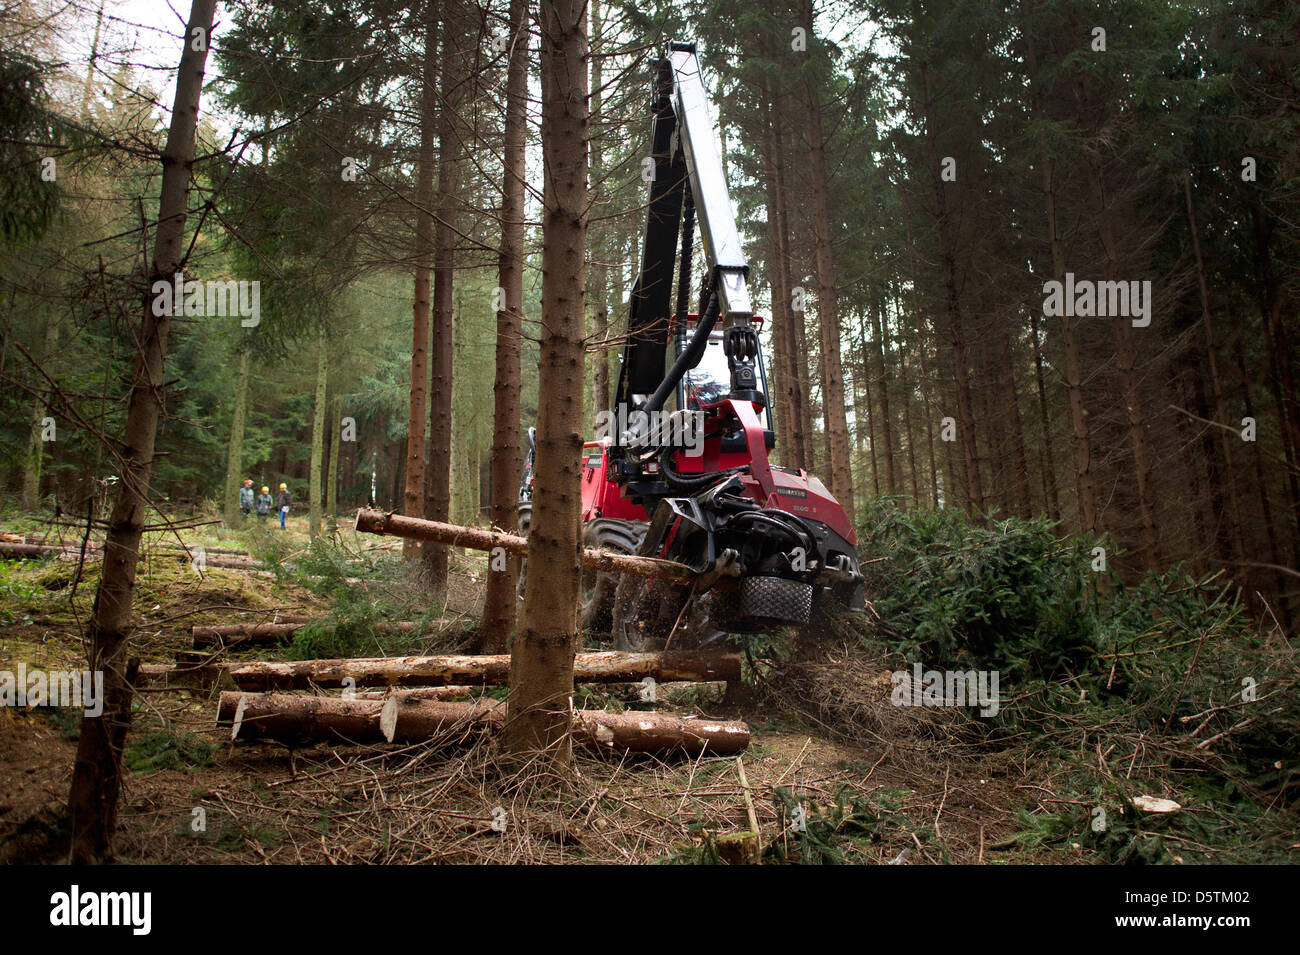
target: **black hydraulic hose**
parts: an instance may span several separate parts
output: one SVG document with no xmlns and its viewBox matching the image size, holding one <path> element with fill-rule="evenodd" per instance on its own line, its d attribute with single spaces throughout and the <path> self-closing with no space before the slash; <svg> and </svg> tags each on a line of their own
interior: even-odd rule
<svg viewBox="0 0 1300 955">
<path fill-rule="evenodd" d="M 816 543 L 811 534 L 801 527 L 793 526 L 785 521 L 775 518 L 770 510 L 765 510 L 760 512 L 743 512 L 734 516 L 731 521 L 735 522 L 756 523 L 770 526 L 780 531 L 790 538 L 807 545 L 808 552 L 816 553 Z"/>
<path fill-rule="evenodd" d="M 642 410 L 648 415 L 661 409 L 678 383 L 687 371 L 697 366 L 707 345 L 710 334 L 719 314 L 719 307 L 716 291 L 710 297 L 705 314 L 701 316 L 695 332 L 686 348 L 677 359 L 662 382 Z"/>
<path fill-rule="evenodd" d="M 747 465 L 714 472 L 709 472 L 697 475 L 685 475 L 676 471 L 672 464 L 673 449 L 667 447 L 660 455 L 661 472 L 669 485 L 681 490 L 693 491 L 710 486 L 725 478 L 748 469 Z"/>
</svg>

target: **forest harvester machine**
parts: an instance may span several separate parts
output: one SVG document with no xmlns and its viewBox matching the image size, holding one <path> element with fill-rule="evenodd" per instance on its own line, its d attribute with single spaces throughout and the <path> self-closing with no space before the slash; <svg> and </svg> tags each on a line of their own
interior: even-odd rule
<svg viewBox="0 0 1300 955">
<path fill-rule="evenodd" d="M 597 427 L 598 439 L 583 445 L 582 512 L 584 546 L 675 560 L 697 572 L 693 585 L 587 571 L 583 581 L 583 628 L 612 635 L 617 649 L 699 646 L 728 633 L 758 632 L 786 625 L 807 625 L 834 608 L 862 609 L 864 599 L 853 528 L 845 511 L 818 479 L 802 470 L 771 465 L 768 454 L 775 446 L 775 424 L 758 332 L 762 320 L 753 314 L 744 257 L 694 43 L 671 42 L 656 67 L 651 100 L 653 169 L 641 269 L 630 298 L 628 329 L 612 410 Z M 697 312 L 688 312 L 696 219 L 706 265 Z M 531 519 L 532 477 L 530 451 L 520 492 L 519 531 L 526 537 Z"/>
</svg>

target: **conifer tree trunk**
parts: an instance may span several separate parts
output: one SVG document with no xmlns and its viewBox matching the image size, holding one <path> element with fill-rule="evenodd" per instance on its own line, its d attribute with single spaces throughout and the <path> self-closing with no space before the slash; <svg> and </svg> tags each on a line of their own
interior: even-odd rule
<svg viewBox="0 0 1300 955">
<path fill-rule="evenodd" d="M 794 308 L 792 299 L 794 286 L 792 263 L 793 255 L 789 223 L 786 178 L 785 128 L 778 113 L 774 118 L 773 137 L 775 190 L 774 194 L 777 231 L 783 251 L 777 265 L 782 274 L 781 282 L 786 294 L 777 307 L 788 322 L 788 331 L 792 349 L 791 372 L 792 401 L 787 417 L 791 426 L 788 430 L 795 441 L 798 466 L 810 471 L 814 470 L 812 411 L 809 387 L 809 359 L 805 331 L 805 310 Z"/>
<path fill-rule="evenodd" d="M 572 704 L 574 655 L 579 636 L 580 579 L 580 463 L 583 399 L 582 388 L 587 207 L 587 44 L 584 0 L 554 0 L 541 6 L 542 133 L 545 186 L 543 221 L 542 333 L 532 526 L 529 539 L 530 566 L 535 569 L 527 577 L 523 622 L 515 638 L 511 661 L 506 750 L 515 755 L 544 752 L 547 762 L 567 767 L 572 753 L 568 734 Z"/>
<path fill-rule="evenodd" d="M 1069 406 L 1076 487 L 1076 500 L 1080 532 L 1090 533 L 1097 529 L 1095 478 L 1092 471 L 1092 452 L 1090 431 L 1082 390 L 1082 373 L 1079 350 L 1074 331 L 1073 318 L 1063 309 L 1061 328 L 1062 362 Z M 1052 280 L 1063 283 L 1065 274 L 1065 257 L 1060 235 L 1056 204 L 1054 163 L 1047 149 L 1043 148 L 1040 155 L 1040 172 L 1048 230 Z M 1041 114 L 1036 47 L 1030 13 L 1030 0 L 1021 0 L 1022 29 L 1034 113 Z"/>
<path fill-rule="evenodd" d="M 462 0 L 443 0 L 440 88 L 439 153 L 434 254 L 432 338 L 431 352 L 432 380 L 429 407 L 429 435 L 425 482 L 425 517 L 430 520 L 448 521 L 451 507 L 453 360 L 454 345 L 453 326 L 456 234 L 454 229 L 460 180 L 461 148 L 457 112 L 462 102 L 460 76 L 463 60 L 465 20 Z M 446 593 L 449 565 L 447 548 L 427 543 L 421 550 L 429 589 L 436 599 Z"/>
<path fill-rule="evenodd" d="M 240 353 L 235 398 L 231 421 L 231 432 L 228 447 L 224 502 L 224 521 L 229 526 L 235 526 L 242 515 L 239 506 L 239 493 L 243 478 L 242 464 L 250 368 L 250 356 L 248 348 L 243 348 Z"/>
<path fill-rule="evenodd" d="M 323 324 L 318 333 L 318 354 L 310 462 L 309 513 L 309 535 L 313 540 L 321 534 L 323 509 L 323 468 L 326 421 L 328 366 L 328 344 Z"/>
<path fill-rule="evenodd" d="M 122 749 L 131 718 L 131 690 L 128 682 L 136 666 L 127 656 L 139 546 L 148 511 L 148 496 L 165 379 L 164 365 L 171 316 L 155 316 L 146 291 L 137 355 L 133 371 L 122 438 L 121 478 L 108 529 L 100 578 L 87 631 L 90 670 L 104 673 L 104 702 L 102 715 L 83 717 L 69 794 L 70 858 L 73 863 L 97 862 L 110 857 L 120 792 Z M 147 290 L 157 281 L 171 282 L 183 263 L 188 195 L 202 85 L 216 0 L 193 0 L 178 69 L 174 104 L 162 161 L 159 216 Z"/>
<path fill-rule="evenodd" d="M 528 0 L 510 0 L 510 49 L 507 74 L 501 245 L 498 258 L 498 281 L 502 297 L 497 315 L 496 361 L 491 498 L 491 524 L 510 533 L 516 529 L 518 484 L 522 465 L 520 426 L 521 357 L 525 191 L 525 158 L 529 57 Z M 492 568 L 488 575 L 482 624 L 484 653 L 505 653 L 508 637 L 515 627 L 517 562 L 507 559 L 502 570 Z"/>
<path fill-rule="evenodd" d="M 944 279 L 947 327 L 953 359 L 953 372 L 959 433 L 957 437 L 962 449 L 967 507 L 973 513 L 982 513 L 986 510 L 976 442 L 975 423 L 969 377 L 969 367 L 957 287 L 955 241 L 953 237 L 937 146 L 929 72 L 923 63 L 919 71 L 922 87 L 926 139 L 929 151 L 932 186 L 935 198 Z"/>
<path fill-rule="evenodd" d="M 854 512 L 854 489 L 851 468 L 841 353 L 838 308 L 828 176 L 820 101 L 811 74 L 806 74 L 804 86 L 810 173 L 814 203 L 814 226 L 818 284 L 818 315 L 821 334 L 821 356 L 823 417 L 829 453 L 831 491 L 852 521 Z M 809 38 L 814 37 L 814 16 L 811 0 L 803 0 L 803 22 Z"/>
<path fill-rule="evenodd" d="M 882 423 L 881 433 L 883 438 L 883 447 L 886 464 L 886 479 L 887 493 L 892 496 L 898 493 L 897 465 L 895 459 L 895 446 L 889 401 L 888 384 L 890 369 L 886 362 L 886 351 L 884 343 L 884 326 L 882 321 L 883 299 L 877 296 L 871 309 L 875 347 L 875 355 L 880 373 L 879 398 Z M 864 353 L 864 368 L 867 357 Z"/>
<path fill-rule="evenodd" d="M 1192 237 L 1192 243 L 1196 267 L 1202 323 L 1205 332 L 1207 364 L 1214 404 L 1215 422 L 1224 426 L 1216 429 L 1223 460 L 1225 486 L 1218 490 L 1225 500 L 1234 558 L 1239 562 L 1244 561 L 1245 553 L 1237 474 L 1231 445 L 1236 439 L 1228 416 L 1219 369 L 1219 353 L 1215 338 L 1203 257 L 1191 188 L 1190 174 L 1184 171 L 1182 181 L 1187 218 Z"/>
<path fill-rule="evenodd" d="M 1044 442 L 1041 463 L 1041 469 L 1044 499 L 1044 510 L 1053 521 L 1059 521 L 1061 517 L 1055 470 L 1055 454 L 1043 365 L 1038 316 L 1035 303 L 1030 309 L 1031 335 L 1035 368 L 1035 382 L 1038 402 L 1040 422 Z"/>
<path fill-rule="evenodd" d="M 340 446 L 342 439 L 341 421 L 342 403 L 341 395 L 336 394 L 333 399 L 329 425 L 329 454 L 326 475 L 325 504 L 325 529 L 328 536 L 337 532 L 338 501 L 337 503 Z"/>
<path fill-rule="evenodd" d="M 420 144 L 417 165 L 414 296 L 412 330 L 412 349 L 404 496 L 404 514 L 413 517 L 424 517 L 424 478 L 426 456 L 428 352 L 430 300 L 430 277 L 432 262 L 435 149 L 438 99 L 437 88 L 438 0 L 427 0 L 426 6 L 420 118 Z M 420 543 L 413 540 L 403 540 L 403 557 L 410 559 L 420 555 Z"/>
</svg>

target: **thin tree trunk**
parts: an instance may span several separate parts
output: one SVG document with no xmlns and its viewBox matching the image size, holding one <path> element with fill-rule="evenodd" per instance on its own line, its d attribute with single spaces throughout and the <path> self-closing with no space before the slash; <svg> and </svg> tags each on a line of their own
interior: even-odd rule
<svg viewBox="0 0 1300 955">
<path fill-rule="evenodd" d="M 1077 506 L 1081 532 L 1090 533 L 1097 529 L 1095 480 L 1092 470 L 1091 436 L 1082 391 L 1082 371 L 1072 318 L 1064 313 L 1061 318 L 1062 360 L 1071 420 L 1071 435 L 1075 466 Z M 1047 222 L 1053 281 L 1064 282 L 1065 260 L 1057 218 L 1054 178 L 1054 163 L 1044 147 L 1040 154 L 1040 169 Z M 1036 47 L 1029 13 L 1030 7 L 1028 0 L 1021 0 L 1022 32 L 1025 40 L 1026 60 L 1030 81 L 1034 88 L 1035 113 L 1042 113 L 1038 104 Z"/>
<path fill-rule="evenodd" d="M 1010 485 L 1010 502 L 1019 516 L 1028 518 L 1032 512 L 1029 472 L 1019 398 L 1014 371 L 1016 363 L 1011 336 L 1005 326 L 999 328 L 998 340 L 999 367 L 1003 369 L 1001 376 L 1002 397 L 1009 423 L 1008 431 L 1013 475 Z"/>
<path fill-rule="evenodd" d="M 326 492 L 325 496 L 326 510 L 325 525 L 326 533 L 332 536 L 337 530 L 338 501 L 337 503 L 339 460 L 341 437 L 341 422 L 342 402 L 341 395 L 336 394 L 333 400 L 333 409 L 330 419 L 330 436 L 328 465 L 326 475 Z"/>
<path fill-rule="evenodd" d="M 968 365 L 956 279 L 955 242 L 952 233 L 945 189 L 942 179 L 933 118 L 929 72 L 923 63 L 920 70 L 924 99 L 925 134 L 929 150 L 932 186 L 936 202 L 937 222 L 941 249 L 949 336 L 953 357 L 953 377 L 955 388 L 959 430 L 958 438 L 962 446 L 967 502 L 971 513 L 983 513 L 985 509 L 984 495 L 978 457 Z"/>
<path fill-rule="evenodd" d="M 934 442 L 934 422 L 930 397 L 933 380 L 927 367 L 926 357 L 931 329 L 920 308 L 918 296 L 914 245 L 909 224 L 905 223 L 912 294 L 912 304 L 916 326 L 918 330 L 918 350 L 921 379 L 921 391 L 927 436 L 932 506 L 937 508 L 939 504 L 939 485 Z"/>
<path fill-rule="evenodd" d="M 498 280 L 503 300 L 497 313 L 496 374 L 494 389 L 494 438 L 491 477 L 491 524 L 506 531 L 515 531 L 519 474 L 522 468 L 520 433 L 522 309 L 527 88 L 529 59 L 528 0 L 510 0 L 511 44 L 507 75 L 501 246 L 498 259 Z M 510 559 L 491 568 L 487 583 L 482 624 L 482 650 L 486 653 L 503 653 L 515 625 L 517 562 Z"/>
<path fill-rule="evenodd" d="M 1207 360 L 1216 423 L 1221 424 L 1223 428 L 1217 428 L 1220 449 L 1223 457 L 1225 486 L 1220 493 L 1226 498 L 1230 537 L 1234 556 L 1241 572 L 1245 574 L 1245 568 L 1240 564 L 1245 558 L 1238 480 L 1232 452 L 1232 443 L 1235 439 L 1228 416 L 1219 369 L 1219 356 L 1216 344 L 1203 258 L 1191 187 L 1190 174 L 1183 170 L 1183 189 L 1196 266 L 1202 322 L 1205 331 Z"/>
<path fill-rule="evenodd" d="M 879 381 L 879 395 L 886 466 L 886 474 L 888 494 L 895 496 L 898 492 L 898 480 L 894 439 L 888 389 L 889 367 L 886 361 L 886 350 L 884 342 L 884 324 L 882 320 L 883 304 L 883 296 L 877 296 L 871 308 L 876 357 L 880 372 Z M 864 368 L 866 358 L 864 354 Z"/>
<path fill-rule="evenodd" d="M 861 355 L 861 367 L 863 372 L 865 400 L 864 401 L 866 434 L 869 445 L 873 495 L 878 498 L 881 494 L 880 473 L 877 450 L 875 415 L 873 403 L 871 399 L 869 372 L 870 367 L 868 358 L 869 352 L 866 334 L 866 316 L 861 312 L 858 317 L 859 344 Z"/>
<path fill-rule="evenodd" d="M 541 7 L 542 134 L 545 187 L 543 218 L 542 334 L 532 522 L 528 547 L 531 566 L 547 571 L 528 574 L 522 627 L 516 636 L 511 660 L 509 712 L 505 734 L 505 749 L 512 754 L 544 753 L 547 763 L 566 767 L 572 758 L 569 730 L 572 707 L 574 654 L 579 639 L 580 571 L 580 471 L 583 389 L 573 385 L 583 368 L 583 341 L 588 158 L 587 45 L 584 0 L 556 0 Z"/>
<path fill-rule="evenodd" d="M 326 423 L 328 367 L 328 343 L 323 324 L 318 332 L 318 356 L 310 462 L 309 511 L 309 535 L 313 539 L 321 535 L 324 489 L 323 484 L 323 466 Z"/>
<path fill-rule="evenodd" d="M 1135 481 L 1142 529 L 1142 548 L 1146 570 L 1157 571 L 1161 566 L 1160 542 L 1155 520 L 1150 483 L 1151 470 L 1146 437 L 1146 426 L 1135 367 L 1135 359 L 1128 319 L 1122 317 L 1112 319 L 1112 327 L 1133 456 Z"/>
<path fill-rule="evenodd" d="M 104 673 L 104 703 L 102 715 L 83 717 L 69 796 L 72 863 L 90 863 L 110 857 L 121 781 L 121 753 L 131 716 L 130 682 L 138 662 L 126 660 L 140 541 L 148 511 L 147 503 L 165 380 L 164 366 L 171 315 L 154 315 L 150 295 L 146 295 L 137 357 L 133 372 L 123 433 L 120 481 L 105 544 L 105 556 L 88 629 L 90 670 Z M 151 291 L 155 282 L 171 282 L 181 266 L 185 238 L 187 203 L 203 77 L 216 0 L 193 0 L 185 36 L 203 41 L 184 43 L 178 69 L 174 105 L 163 155 L 158 221 L 148 286 Z"/>
<path fill-rule="evenodd" d="M 804 468 L 798 374 L 796 364 L 802 357 L 796 355 L 790 307 L 790 291 L 786 283 L 788 276 L 786 265 L 787 251 L 777 211 L 779 205 L 774 140 L 776 133 L 770 89 L 765 86 L 762 93 L 765 106 L 763 148 L 765 199 L 768 209 L 768 223 L 769 275 L 772 292 L 771 324 L 779 411 L 782 421 L 780 442 L 781 460 L 790 467 Z"/>
<path fill-rule="evenodd" d="M 41 477 L 43 469 L 44 445 L 44 421 L 48 405 L 45 397 L 34 400 L 27 459 L 23 475 L 22 502 L 25 510 L 34 510 L 39 506 Z M 58 341 L 58 316 L 47 309 L 47 317 L 40 356 L 43 362 L 48 362 L 56 352 Z"/>
<path fill-rule="evenodd" d="M 414 297 L 412 331 L 412 348 L 404 504 L 404 514 L 413 517 L 424 517 L 424 465 L 426 452 L 428 351 L 430 299 L 430 277 L 433 241 L 433 200 L 437 109 L 437 83 L 436 79 L 439 0 L 428 0 L 426 10 L 420 118 L 420 142 L 417 170 Z M 405 540 L 403 544 L 403 557 L 409 559 L 420 555 L 419 541 Z"/>
<path fill-rule="evenodd" d="M 1031 306 L 1030 313 L 1031 330 L 1035 368 L 1035 379 L 1044 448 L 1041 465 L 1044 500 L 1044 509 L 1053 521 L 1059 522 L 1061 518 L 1055 471 L 1055 453 L 1053 445 L 1053 432 L 1051 427 L 1040 340 L 1039 319 L 1035 306 Z"/>
<path fill-rule="evenodd" d="M 250 356 L 248 348 L 242 348 L 240 352 L 234 407 L 232 412 L 231 431 L 228 448 L 225 494 L 224 521 L 229 526 L 237 525 L 241 516 L 239 505 L 239 493 L 243 478 L 242 464 L 250 368 Z"/>
<path fill-rule="evenodd" d="M 908 375 L 906 358 L 907 348 L 900 338 L 898 370 L 903 401 L 904 430 L 907 441 L 907 449 L 911 486 L 912 507 L 920 507 L 920 493 L 915 448 L 915 435 L 912 412 L 914 390 Z M 901 303 L 895 301 L 895 313 L 901 318 Z"/>
<path fill-rule="evenodd" d="M 430 399 L 429 442 L 425 479 L 425 515 L 429 520 L 448 521 L 451 503 L 453 363 L 454 340 L 453 327 L 456 235 L 454 229 L 460 176 L 461 148 L 456 114 L 462 99 L 459 92 L 464 22 L 462 0 L 443 0 L 442 58 L 440 69 L 441 99 L 436 223 L 434 243 L 434 279 L 431 360 L 432 382 Z M 438 600 L 446 591 L 450 559 L 445 547 L 426 545 L 421 549 L 430 593 Z"/>
<path fill-rule="evenodd" d="M 787 430 L 795 440 L 798 466 L 809 471 L 814 470 L 812 412 L 808 374 L 809 355 L 806 342 L 805 309 L 794 309 L 792 299 L 794 284 L 791 267 L 793 257 L 788 211 L 788 195 L 786 184 L 785 124 L 777 122 L 773 135 L 775 190 L 777 233 L 781 240 L 783 252 L 778 263 L 785 296 L 779 308 L 788 323 L 789 339 L 792 345 L 792 402 L 788 416 L 791 425 Z"/>
<path fill-rule="evenodd" d="M 1256 250 L 1256 271 L 1262 294 L 1259 298 L 1263 331 L 1269 354 L 1270 371 L 1275 384 L 1275 395 L 1286 469 L 1289 512 L 1294 525 L 1291 532 L 1292 558 L 1296 567 L 1300 569 L 1300 398 L 1291 364 L 1289 344 L 1282 325 L 1283 293 L 1273 268 L 1270 244 L 1272 225 L 1257 195 L 1252 193 L 1251 218 Z"/>
<path fill-rule="evenodd" d="M 1262 455 L 1256 447 L 1250 455 L 1253 460 L 1254 470 L 1270 563 L 1279 568 L 1282 564 L 1265 471 L 1263 465 Z M 1292 632 L 1292 620 L 1289 601 L 1286 595 L 1288 583 L 1285 574 L 1280 570 L 1274 570 L 1274 576 L 1279 620 L 1285 632 Z M 1245 413 L 1247 417 L 1255 418 L 1251 382 L 1245 365 L 1243 336 L 1239 335 L 1235 352 L 1238 373 L 1242 382 Z"/>
<path fill-rule="evenodd" d="M 810 171 L 814 203 L 814 227 L 818 282 L 818 314 L 821 333 L 821 355 L 823 419 L 827 437 L 832 492 L 852 522 L 854 511 L 854 491 L 850 460 L 841 353 L 829 188 L 820 100 L 811 76 L 806 75 L 804 86 Z M 812 0 L 802 0 L 802 19 L 809 38 L 815 36 Z"/>
</svg>

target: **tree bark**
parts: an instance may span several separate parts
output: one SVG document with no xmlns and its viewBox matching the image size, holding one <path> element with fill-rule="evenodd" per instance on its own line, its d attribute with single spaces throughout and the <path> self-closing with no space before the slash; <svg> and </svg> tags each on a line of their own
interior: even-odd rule
<svg viewBox="0 0 1300 955">
<path fill-rule="evenodd" d="M 797 352 L 793 324 L 800 315 L 791 309 L 791 291 L 789 284 L 787 236 L 782 225 L 783 188 L 776 158 L 775 138 L 779 135 L 770 89 L 765 86 L 763 94 L 766 109 L 763 140 L 765 197 L 768 208 L 768 234 L 772 304 L 771 321 L 780 415 L 784 422 L 780 443 L 782 460 L 790 467 L 806 469 L 803 428 L 803 406 L 798 366 L 803 357 Z"/>
<path fill-rule="evenodd" d="M 1042 479 L 1044 499 L 1044 509 L 1054 522 L 1059 522 L 1061 517 L 1055 470 L 1055 454 L 1043 365 L 1037 305 L 1030 305 L 1031 331 L 1035 369 L 1035 382 L 1044 447 L 1041 462 Z"/>
<path fill-rule="evenodd" d="M 982 514 L 986 509 L 976 441 L 975 424 L 969 377 L 969 369 L 956 276 L 956 245 L 952 232 L 946 193 L 942 179 L 936 136 L 929 74 L 926 65 L 922 63 L 920 70 L 923 98 L 925 135 L 928 147 L 944 278 L 945 296 L 949 338 L 953 359 L 953 379 L 955 388 L 959 430 L 958 438 L 963 452 L 964 479 L 967 503 L 971 513 Z"/>
<path fill-rule="evenodd" d="M 1182 180 L 1186 210 L 1195 260 L 1202 321 L 1206 342 L 1207 368 L 1210 379 L 1216 423 L 1223 426 L 1216 429 L 1223 458 L 1225 486 L 1220 489 L 1220 495 L 1225 498 L 1233 555 L 1241 572 L 1246 573 L 1246 568 L 1240 564 L 1245 560 L 1245 550 L 1237 473 L 1232 451 L 1232 443 L 1237 439 L 1228 416 L 1219 369 L 1219 352 L 1215 337 L 1204 263 L 1191 186 L 1190 174 L 1184 169 Z"/>
<path fill-rule="evenodd" d="M 434 251 L 432 341 L 432 381 L 429 410 L 429 438 L 425 482 L 425 516 L 434 521 L 449 520 L 451 503 L 453 363 L 454 340 L 453 331 L 457 194 L 460 184 L 461 146 L 457 115 L 462 101 L 460 75 L 465 24 L 463 0 L 443 0 L 438 180 Z M 421 551 L 430 593 L 436 601 L 445 595 L 450 561 L 445 548 L 424 546 Z"/>
<path fill-rule="evenodd" d="M 1071 438 L 1075 465 L 1077 507 L 1081 533 L 1093 533 L 1097 528 L 1095 477 L 1092 471 L 1092 451 L 1090 430 L 1082 390 L 1082 373 L 1078 345 L 1075 338 L 1073 320 L 1068 314 L 1062 314 L 1061 321 L 1062 360 L 1071 421 Z M 1058 224 L 1054 178 L 1054 162 L 1044 147 L 1040 154 L 1040 171 L 1048 230 L 1052 275 L 1053 280 L 1063 283 L 1065 274 L 1065 257 Z M 1037 58 L 1028 0 L 1021 0 L 1022 28 L 1025 44 L 1026 60 L 1034 112 L 1041 115 Z"/>
<path fill-rule="evenodd" d="M 584 366 L 585 264 L 588 159 L 587 44 L 584 0 L 554 0 L 541 8 L 542 140 L 544 162 L 542 328 L 532 523 L 529 537 L 530 566 L 547 570 L 527 576 L 523 626 L 516 635 L 511 663 L 509 717 L 504 744 L 509 754 L 544 753 L 547 761 L 560 768 L 570 762 L 568 735 L 573 687 L 573 658 L 579 636 L 580 578 L 580 472 L 583 390 L 578 383 Z"/>
<path fill-rule="evenodd" d="M 524 0 L 510 0 L 511 43 L 507 74 L 503 197 L 501 213 L 502 238 L 497 266 L 502 308 L 497 311 L 496 374 L 494 389 L 494 440 L 491 474 L 491 523 L 498 529 L 515 529 L 519 481 L 522 465 L 520 433 L 523 261 L 525 210 L 527 91 L 529 60 L 528 3 Z M 503 653 L 515 625 L 517 561 L 505 561 L 503 570 L 489 569 L 481 627 L 483 653 Z"/>
<path fill-rule="evenodd" d="M 898 480 L 895 445 L 888 391 L 889 369 L 886 358 L 887 350 L 884 343 L 886 326 L 883 321 L 883 296 L 878 296 L 871 310 L 876 357 L 880 373 L 879 397 L 886 464 L 886 477 L 888 492 L 891 496 L 898 494 Z"/>
<path fill-rule="evenodd" d="M 497 531 L 408 518 L 398 515 L 363 508 L 357 515 L 356 528 L 357 532 L 415 538 L 451 546 L 458 546 L 487 551 L 502 547 L 508 555 L 540 559 L 534 534 L 524 538 Z M 581 567 L 613 573 L 624 573 L 690 584 L 695 576 L 687 566 L 672 561 L 587 548 L 579 550 L 577 557 Z"/>
<path fill-rule="evenodd" d="M 284 690 L 344 686 L 349 679 L 358 687 L 388 686 L 497 685 L 508 683 L 511 661 L 509 654 L 490 655 L 449 655 L 311 660 L 288 662 L 252 662 L 230 665 L 229 674 L 239 689 L 253 691 Z M 679 682 L 736 681 L 741 675 L 739 654 L 720 651 L 630 652 L 604 651 L 576 654 L 573 663 L 573 681 L 584 683 L 634 683 L 650 679 L 658 683 Z"/>
<path fill-rule="evenodd" d="M 818 281 L 818 313 L 821 336 L 821 355 L 823 418 L 828 444 L 832 492 L 852 522 L 855 508 L 843 379 L 829 190 L 820 100 L 811 75 L 805 75 L 804 82 L 810 173 L 814 202 L 814 228 Z M 814 37 L 814 15 L 811 0 L 802 0 L 802 19 L 809 38 Z"/>
<path fill-rule="evenodd" d="M 326 421 L 328 366 L 328 341 L 323 323 L 318 331 L 318 355 L 310 463 L 309 514 L 309 535 L 313 540 L 321 534 L 323 507 L 323 464 Z"/>
<path fill-rule="evenodd" d="M 792 361 L 793 402 L 789 416 L 791 423 L 790 432 L 796 441 L 799 466 L 809 471 L 814 471 L 812 409 L 808 377 L 809 354 L 806 341 L 805 312 L 804 308 L 794 309 L 792 299 L 794 285 L 792 267 L 793 256 L 788 212 L 789 196 L 786 186 L 785 124 L 777 122 L 773 137 L 776 214 L 778 234 L 782 240 L 783 255 L 779 264 L 786 296 L 780 307 L 789 323 L 788 329 L 793 352 Z"/>
<path fill-rule="evenodd" d="M 165 386 L 164 364 L 171 316 L 153 314 L 150 295 L 146 293 L 137 355 L 130 387 L 122 444 L 121 477 L 106 540 L 106 555 L 88 628 L 90 670 L 104 672 L 104 705 L 102 716 L 83 718 L 69 796 L 71 839 L 70 859 L 75 863 L 97 862 L 110 856 L 120 790 L 121 751 L 131 718 L 130 680 L 136 664 L 127 660 L 136 567 L 147 510 L 157 428 Z M 183 263 L 187 202 L 203 78 L 216 0 L 193 0 L 178 70 L 173 111 L 163 155 L 158 222 L 148 288 L 156 281 L 171 282 Z"/>
<path fill-rule="evenodd" d="M 336 394 L 333 400 L 333 408 L 331 416 L 329 454 L 326 473 L 325 514 L 325 529 L 327 534 L 331 536 L 336 533 L 338 525 L 338 480 L 340 445 L 342 441 L 342 395 Z"/>
<path fill-rule="evenodd" d="M 225 486 L 225 523 L 229 526 L 235 526 L 242 516 L 239 505 L 239 493 L 242 482 L 242 461 L 250 367 L 250 356 L 247 348 L 241 348 L 234 406 L 232 414 L 231 432 L 228 446 L 227 467 Z"/>
<path fill-rule="evenodd" d="M 507 707 L 496 700 L 459 703 L 394 696 L 385 701 L 349 700 L 321 697 L 226 692 L 220 697 L 217 726 L 231 726 L 231 740 L 274 740 L 289 744 L 335 741 L 358 743 L 411 743 L 441 740 L 449 744 L 472 742 L 504 729 L 508 737 Z M 636 752 L 731 755 L 745 750 L 751 736 L 744 722 L 679 717 L 656 711 L 632 711 L 618 714 L 601 711 L 573 711 L 572 716 L 572 741 L 586 748 Z"/>
<path fill-rule="evenodd" d="M 414 291 L 408 429 L 404 494 L 404 511 L 407 516 L 424 518 L 424 486 L 426 435 L 428 427 L 427 406 L 428 349 L 430 306 L 430 276 L 432 263 L 434 178 L 437 113 L 438 0 L 427 0 L 425 27 L 420 116 L 420 142 L 417 166 Z M 420 547 L 416 540 L 403 541 L 403 557 L 408 560 L 420 556 Z"/>
</svg>

